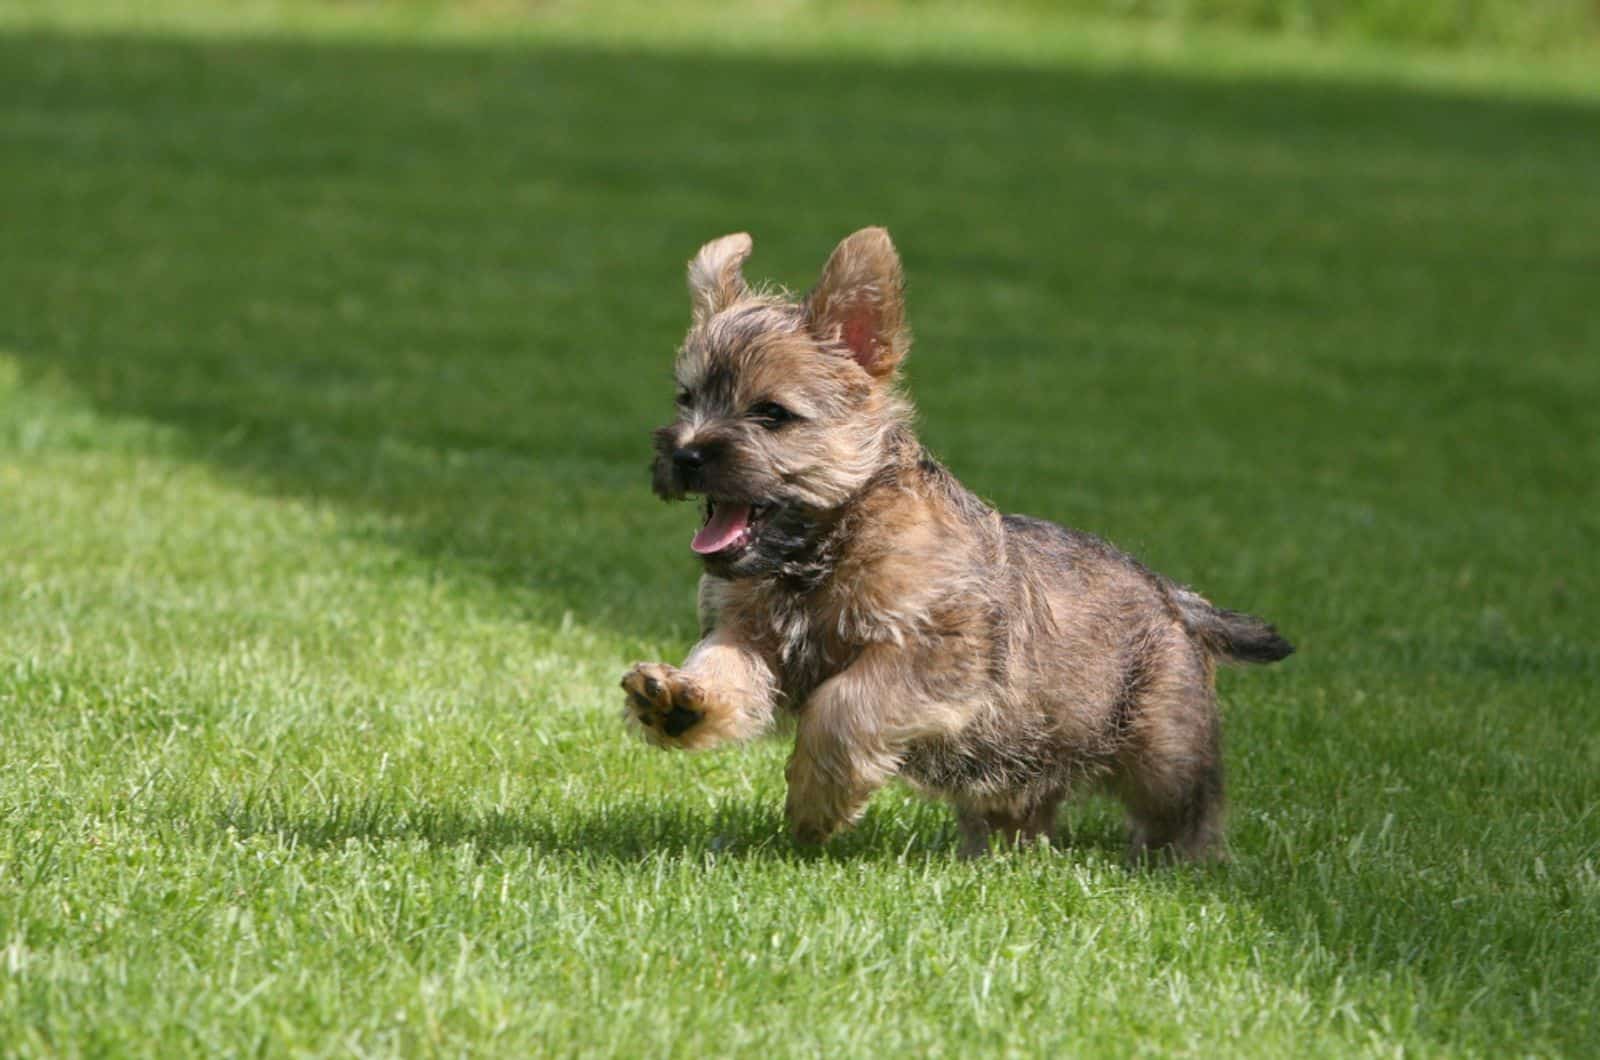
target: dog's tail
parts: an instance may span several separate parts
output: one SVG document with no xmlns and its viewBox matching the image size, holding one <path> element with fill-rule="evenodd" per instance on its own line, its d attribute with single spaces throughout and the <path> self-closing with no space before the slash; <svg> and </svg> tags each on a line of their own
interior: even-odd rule
<svg viewBox="0 0 1600 1060">
<path fill-rule="evenodd" d="M 1271 663 L 1285 658 L 1295 650 L 1292 644 L 1279 634 L 1272 625 L 1255 616 L 1220 608 L 1191 590 L 1174 586 L 1172 597 L 1187 628 L 1213 656 L 1233 661 L 1249 663 Z"/>
</svg>

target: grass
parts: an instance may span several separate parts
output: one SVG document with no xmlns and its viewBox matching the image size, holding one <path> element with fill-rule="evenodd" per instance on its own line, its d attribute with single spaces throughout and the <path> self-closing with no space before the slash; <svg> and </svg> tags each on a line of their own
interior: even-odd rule
<svg viewBox="0 0 1600 1060">
<path fill-rule="evenodd" d="M 1214 24 L 1232 25 L 1279 33 L 1294 33 L 1348 40 L 1371 40 L 1440 46 L 1482 45 L 1523 50 L 1569 48 L 1575 41 L 1600 42 L 1600 9 L 1581 0 L 1312 0 L 1064 0 L 1075 10 L 1191 26 Z M 1046 0 L 1032 0 L 1040 8 L 1060 7 Z"/>
<path fill-rule="evenodd" d="M 1596 737 L 1600 428 L 1600 255 L 1600 95 L 1529 73 L 1510 97 L 1478 84 L 1384 82 L 1326 52 L 1313 73 L 1210 69 L 1203 57 L 1034 55 L 897 52 L 889 62 L 824 39 L 785 51 L 462 34 L 310 24 L 263 36 L 171 26 L 98 32 L 83 3 L 72 26 L 14 21 L 0 39 L 0 734 L 0 1050 L 12 1055 L 407 1054 L 1588 1054 L 1600 1047 L 1600 741 Z M 1092 799 L 1070 810 L 1058 849 L 960 864 L 948 812 L 890 790 L 856 831 L 817 858 L 798 855 L 781 835 L 781 745 L 695 758 L 657 754 L 623 737 L 615 679 L 633 658 L 678 657 L 693 637 L 690 513 L 649 498 L 645 431 L 669 414 L 669 355 L 686 318 L 681 262 L 706 237 L 745 227 L 757 236 L 751 272 L 804 286 L 837 236 L 870 221 L 891 225 L 907 259 L 918 342 L 910 372 L 931 446 L 995 503 L 1095 529 L 1226 604 L 1270 615 L 1303 648 L 1283 667 L 1227 675 L 1234 862 L 1222 868 L 1128 875 L 1113 808 Z"/>
</svg>

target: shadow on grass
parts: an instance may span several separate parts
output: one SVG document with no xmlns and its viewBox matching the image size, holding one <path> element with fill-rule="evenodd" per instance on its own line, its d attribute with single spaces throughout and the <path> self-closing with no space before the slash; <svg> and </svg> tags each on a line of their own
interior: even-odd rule
<svg viewBox="0 0 1600 1060">
<path fill-rule="evenodd" d="M 289 807 L 270 796 L 236 801 L 211 824 L 244 837 L 265 836 L 295 847 L 328 848 L 348 844 L 422 843 L 435 848 L 472 847 L 480 859 L 506 849 L 525 848 L 540 854 L 598 862 L 632 863 L 669 858 L 727 857 L 790 860 L 891 861 L 909 856 L 955 857 L 957 842 L 953 819 L 942 806 L 920 805 L 910 814 L 871 807 L 861 822 L 820 849 L 798 848 L 789 837 L 780 807 L 768 802 L 721 802 L 710 813 L 657 799 L 626 799 L 552 813 L 523 809 L 470 810 L 437 803 L 421 807 L 370 796 L 315 809 Z M 1092 853 L 1115 862 L 1122 857 L 1125 837 L 1101 815 L 1063 821 L 1054 838 L 1064 857 Z"/>
<path fill-rule="evenodd" d="M 276 805 L 235 804 L 216 819 L 216 825 L 246 837 L 264 835 L 296 847 L 335 847 L 350 843 L 374 844 L 419 842 L 438 848 L 472 847 L 480 858 L 511 848 L 529 849 L 541 854 L 628 863 L 673 856 L 787 857 L 798 855 L 784 835 L 781 817 L 769 805 L 725 803 L 711 814 L 693 814 L 680 804 L 640 800 L 616 802 L 560 815 L 523 810 L 472 811 L 440 804 L 398 810 L 381 800 L 367 799 L 319 810 L 297 809 Z"/>
</svg>

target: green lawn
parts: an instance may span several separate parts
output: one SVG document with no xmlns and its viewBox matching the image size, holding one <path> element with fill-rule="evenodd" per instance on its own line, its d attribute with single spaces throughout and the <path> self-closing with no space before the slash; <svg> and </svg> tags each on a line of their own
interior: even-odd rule
<svg viewBox="0 0 1600 1060">
<path fill-rule="evenodd" d="M 264 26 L 261 13 L 147 25 L 75 0 L 74 15 L 41 30 L 38 7 L 6 13 L 0 38 L 0 1054 L 672 1055 L 1593 1054 L 1600 1044 L 1600 183 L 1600 88 L 1537 73 L 1433 57 L 1396 68 L 1297 46 L 1161 51 L 1107 29 L 1048 38 L 993 27 L 967 52 L 929 28 L 873 45 L 832 30 L 785 42 L 767 25 L 697 49 L 684 33 L 520 32 L 362 20 L 360 7 Z M 994 503 L 1098 531 L 1225 604 L 1270 616 L 1301 648 L 1281 667 L 1226 674 L 1233 861 L 1224 867 L 1129 875 L 1114 808 L 1091 799 L 1065 813 L 1056 849 L 962 864 L 948 812 L 893 789 L 820 857 L 794 851 L 781 823 L 783 747 L 672 757 L 626 738 L 616 680 L 633 659 L 680 657 L 694 635 L 691 511 L 650 497 L 647 430 L 671 415 L 670 355 L 687 319 L 682 262 L 705 238 L 744 228 L 757 238 L 749 273 L 803 287 L 839 236 L 870 222 L 893 229 L 908 267 L 916 345 L 909 373 L 931 447 Z"/>
</svg>

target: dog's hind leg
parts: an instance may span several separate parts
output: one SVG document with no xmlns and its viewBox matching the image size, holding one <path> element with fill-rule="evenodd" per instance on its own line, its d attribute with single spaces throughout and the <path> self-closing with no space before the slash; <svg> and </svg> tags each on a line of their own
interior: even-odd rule
<svg viewBox="0 0 1600 1060">
<path fill-rule="evenodd" d="M 1218 860 L 1224 857 L 1222 844 L 1224 808 L 1223 773 L 1215 727 L 1200 746 L 1174 753 L 1169 757 L 1147 756 L 1121 778 L 1118 789 L 1129 812 L 1131 831 L 1128 855 L 1130 863 L 1170 859 L 1189 861 Z"/>
<path fill-rule="evenodd" d="M 982 811 L 958 805 L 956 812 L 960 836 L 959 855 L 965 858 L 980 857 L 989 852 L 991 837 L 998 837 L 1002 843 L 1016 846 L 1053 838 L 1060 796 L 1051 796 L 1022 811 Z"/>
</svg>

